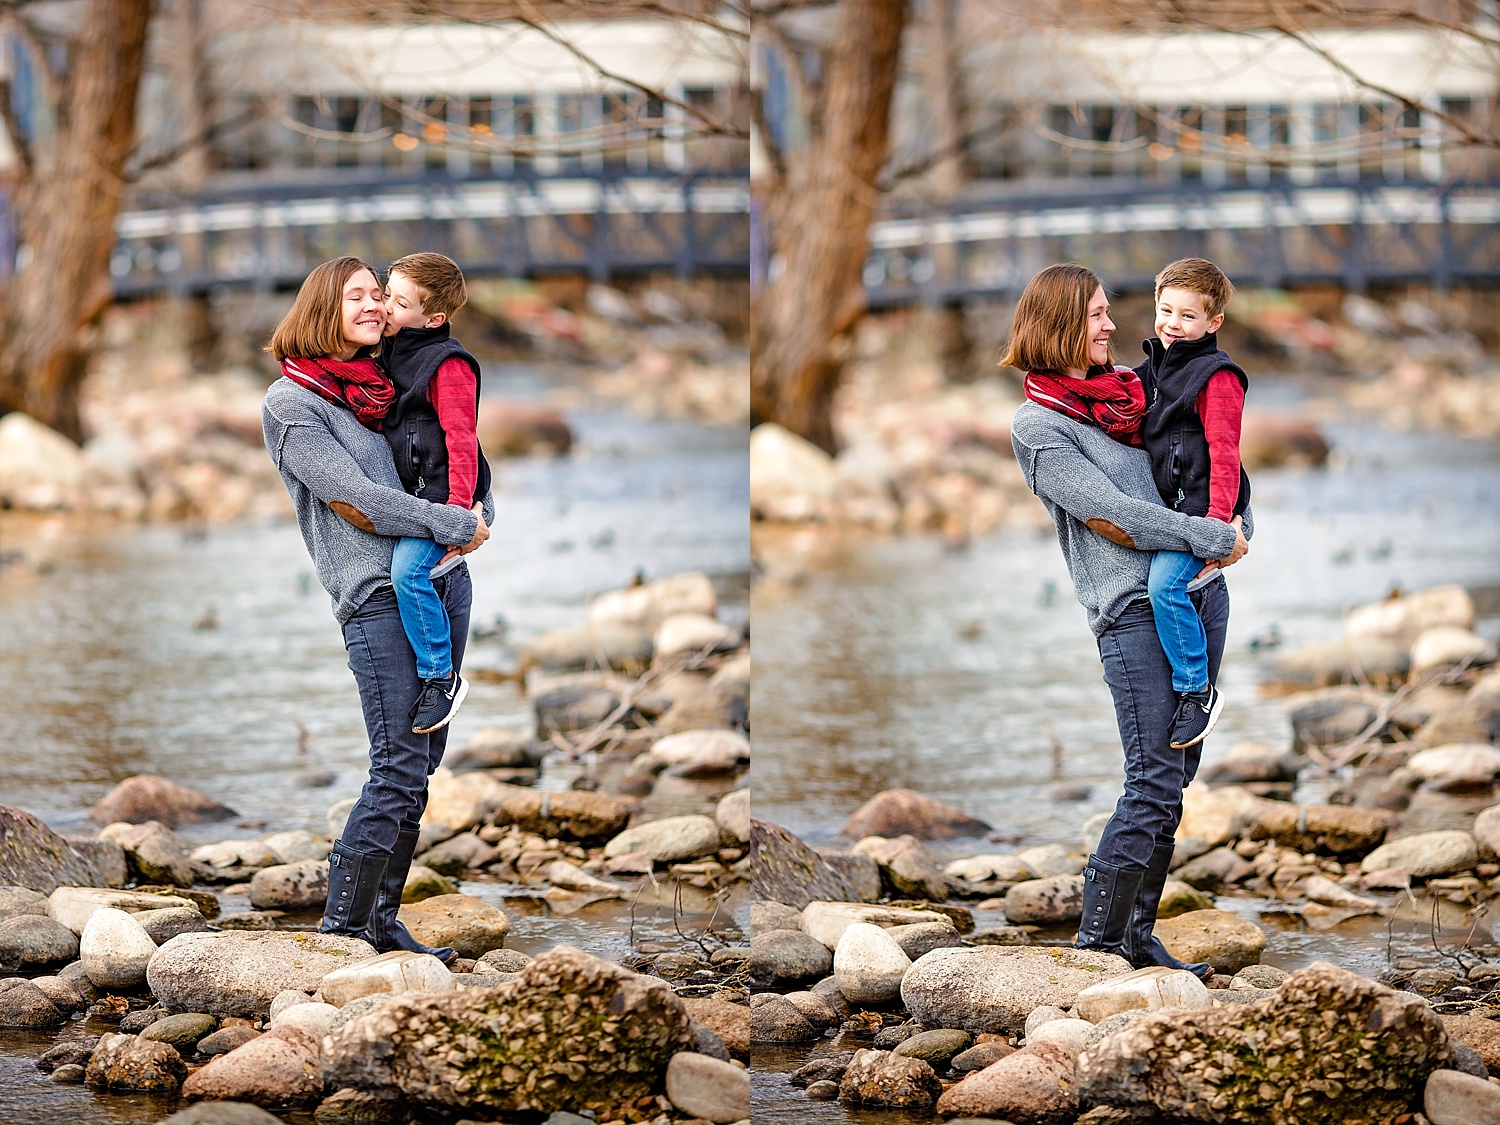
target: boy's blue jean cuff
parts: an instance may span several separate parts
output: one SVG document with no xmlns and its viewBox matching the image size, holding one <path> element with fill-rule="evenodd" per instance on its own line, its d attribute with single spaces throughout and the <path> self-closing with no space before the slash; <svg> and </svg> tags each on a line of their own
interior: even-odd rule
<svg viewBox="0 0 1500 1125">
<path fill-rule="evenodd" d="M 418 676 L 422 679 L 447 679 L 453 670 L 450 622 L 428 572 L 441 560 L 448 548 L 429 539 L 402 538 L 394 546 L 391 573 L 402 624 L 416 658 Z"/>
</svg>

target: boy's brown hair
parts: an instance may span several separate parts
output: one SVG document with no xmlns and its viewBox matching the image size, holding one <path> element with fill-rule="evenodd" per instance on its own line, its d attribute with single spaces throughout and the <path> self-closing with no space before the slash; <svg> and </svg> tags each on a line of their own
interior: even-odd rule
<svg viewBox="0 0 1500 1125">
<path fill-rule="evenodd" d="M 1179 288 L 1199 295 L 1202 299 L 1206 316 L 1211 320 L 1223 312 L 1233 295 L 1234 287 L 1231 281 L 1214 263 L 1202 258 L 1185 258 L 1170 263 L 1156 276 L 1154 298 L 1158 301 L 1163 290 L 1168 287 Z"/>
<path fill-rule="evenodd" d="M 1088 370 L 1092 365 L 1088 355 L 1090 340 L 1088 316 L 1089 304 L 1102 282 L 1091 270 L 1076 264 L 1058 264 L 1046 268 L 1033 277 L 1021 294 L 1014 313 L 1011 336 L 999 364 L 1030 372 L 1061 372 L 1069 369 Z M 1113 363 L 1112 348 L 1108 360 Z"/>
<path fill-rule="evenodd" d="M 368 271 L 378 286 L 378 275 L 372 265 L 354 256 L 344 256 L 321 264 L 313 269 L 300 287 L 292 307 L 277 326 L 266 349 L 278 362 L 291 358 L 319 358 L 339 354 L 347 350 L 349 343 L 344 336 L 342 324 L 342 303 L 343 290 L 349 279 L 362 270 Z"/>
<path fill-rule="evenodd" d="M 388 274 L 401 273 L 417 286 L 422 296 L 422 312 L 429 316 L 442 314 L 449 319 L 467 303 L 467 292 L 464 277 L 456 262 L 444 255 L 433 252 L 419 252 L 402 257 L 391 264 Z"/>
</svg>

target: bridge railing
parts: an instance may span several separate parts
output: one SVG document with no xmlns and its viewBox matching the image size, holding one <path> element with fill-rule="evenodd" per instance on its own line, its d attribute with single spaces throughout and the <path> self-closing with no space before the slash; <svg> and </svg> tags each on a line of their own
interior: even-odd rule
<svg viewBox="0 0 1500 1125">
<path fill-rule="evenodd" d="M 140 201 L 119 216 L 110 270 L 116 296 L 127 297 L 159 292 L 188 293 L 226 287 L 283 288 L 295 286 L 320 261 L 351 252 L 379 264 L 419 249 L 449 253 L 473 276 L 533 277 L 574 272 L 598 279 L 656 271 L 683 275 L 744 273 L 748 254 L 749 187 L 743 176 L 623 173 L 582 176 L 515 175 L 503 178 L 343 179 L 214 189 L 186 197 Z"/>
<path fill-rule="evenodd" d="M 1173 258 L 1199 255 L 1215 261 L 1238 283 L 1276 287 L 1329 281 L 1358 292 L 1375 283 L 1425 281 L 1443 289 L 1457 282 L 1500 283 L 1500 185 L 1460 184 L 1431 187 L 1372 183 L 1331 186 L 1279 186 L 1248 188 L 1148 188 L 1104 186 L 1077 191 L 971 199 L 948 207 L 891 212 L 874 224 L 864 281 L 871 307 L 952 303 L 975 297 L 1013 297 L 1040 268 L 1057 261 L 1078 261 L 1095 269 L 1118 291 L 1149 290 L 1156 271 Z"/>
</svg>

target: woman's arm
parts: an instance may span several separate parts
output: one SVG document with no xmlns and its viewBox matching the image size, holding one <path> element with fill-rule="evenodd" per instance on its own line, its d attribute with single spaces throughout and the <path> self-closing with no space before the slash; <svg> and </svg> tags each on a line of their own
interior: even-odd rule
<svg viewBox="0 0 1500 1125">
<path fill-rule="evenodd" d="M 1236 529 L 1221 521 L 1184 515 L 1160 504 L 1136 499 L 1121 492 L 1113 482 L 1078 449 L 1065 445 L 1051 445 L 1033 450 L 1033 486 L 1038 495 L 1054 503 L 1095 532 L 1120 545 L 1144 551 L 1167 550 L 1187 552 L 1204 559 L 1217 559 L 1229 555 L 1237 542 Z"/>
<path fill-rule="evenodd" d="M 273 456 L 278 467 L 291 474 L 340 516 L 364 530 L 388 537 L 431 538 L 442 544 L 469 543 L 476 535 L 477 516 L 466 508 L 435 504 L 371 481 L 340 442 L 323 429 L 309 423 L 287 423 Z"/>
</svg>

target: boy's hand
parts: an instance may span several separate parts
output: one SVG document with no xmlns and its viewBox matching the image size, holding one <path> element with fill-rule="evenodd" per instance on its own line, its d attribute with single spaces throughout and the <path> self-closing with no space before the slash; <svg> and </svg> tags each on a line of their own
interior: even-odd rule
<svg viewBox="0 0 1500 1125">
<path fill-rule="evenodd" d="M 453 548 L 461 554 L 468 554 L 482 546 L 491 535 L 482 514 L 483 503 L 476 503 L 472 509 L 477 519 L 476 531 L 474 537 L 466 544 Z"/>
<path fill-rule="evenodd" d="M 1236 541 L 1230 554 L 1210 564 L 1219 568 L 1230 566 L 1241 559 L 1249 551 L 1249 545 L 1243 533 L 1241 517 L 1237 516 L 1230 522 L 1236 533 Z"/>
</svg>

